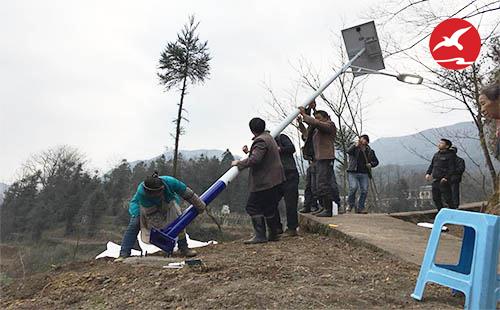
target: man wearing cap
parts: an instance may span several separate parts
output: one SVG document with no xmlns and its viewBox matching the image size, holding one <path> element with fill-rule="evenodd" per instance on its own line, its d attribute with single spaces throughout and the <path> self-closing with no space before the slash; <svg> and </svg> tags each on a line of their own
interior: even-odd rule
<svg viewBox="0 0 500 310">
<path fill-rule="evenodd" d="M 120 252 L 120 256 L 119 260 L 130 256 L 131 250 L 136 240 L 137 235 L 141 230 L 141 240 L 146 243 L 149 243 L 149 234 L 152 227 L 160 228 L 176 219 L 182 213 L 179 205 L 181 197 L 195 207 L 201 214 L 205 209 L 206 205 L 193 191 L 182 182 L 170 176 L 160 176 L 155 172 L 152 176 L 148 177 L 140 183 L 135 194 L 129 204 L 129 209 L 130 219 L 129 224 L 124 234 Z M 183 256 L 192 257 L 198 254 L 193 250 L 189 249 L 186 238 L 186 234 L 183 230 L 179 235 L 177 243 L 179 251 Z"/>
</svg>

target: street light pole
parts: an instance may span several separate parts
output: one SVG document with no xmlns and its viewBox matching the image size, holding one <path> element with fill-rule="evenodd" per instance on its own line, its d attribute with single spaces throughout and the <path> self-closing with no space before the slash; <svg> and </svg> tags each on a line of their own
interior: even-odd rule
<svg viewBox="0 0 500 310">
<path fill-rule="evenodd" d="M 172 253 L 177 236 L 183 230 L 198 216 L 198 212 L 196 208 L 191 205 L 176 219 L 172 223 L 161 229 L 151 228 L 150 242 L 168 253 Z M 200 197 L 207 205 L 211 202 L 226 188 L 229 183 L 237 177 L 240 171 L 237 167 L 232 167 L 208 188 Z M 316 91 L 303 101 L 299 107 L 305 108 L 323 92 L 327 87 L 350 67 L 367 49 L 363 47 L 337 72 L 329 79 L 322 84 Z M 299 114 L 300 111 L 297 107 L 283 122 L 269 133 L 274 137 L 278 136 Z"/>
</svg>

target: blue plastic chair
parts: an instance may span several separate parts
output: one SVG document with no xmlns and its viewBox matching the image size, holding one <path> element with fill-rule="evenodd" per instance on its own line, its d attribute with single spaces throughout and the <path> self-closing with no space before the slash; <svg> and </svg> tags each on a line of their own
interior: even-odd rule
<svg viewBox="0 0 500 310">
<path fill-rule="evenodd" d="M 465 309 L 496 309 L 496 305 L 500 298 L 500 276 L 497 272 L 500 248 L 500 216 L 448 209 L 442 209 L 436 217 L 427 246 L 414 292 L 411 296 L 415 299 L 422 300 L 426 283 L 431 282 L 446 286 L 464 293 L 465 297 Z M 455 265 L 434 264 L 442 227 L 445 223 L 464 226 L 464 232 L 459 262 Z"/>
</svg>

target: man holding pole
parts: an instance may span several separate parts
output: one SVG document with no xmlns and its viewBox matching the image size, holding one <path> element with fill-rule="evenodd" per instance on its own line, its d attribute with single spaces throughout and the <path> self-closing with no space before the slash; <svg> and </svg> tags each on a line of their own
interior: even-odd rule
<svg viewBox="0 0 500 310">
<path fill-rule="evenodd" d="M 335 150 L 334 146 L 336 135 L 336 126 L 331 120 L 327 112 L 320 110 L 314 111 L 314 117 L 307 115 L 304 107 L 299 107 L 300 113 L 305 123 L 309 125 L 312 135 L 313 146 L 314 150 L 315 174 L 313 177 L 313 194 L 320 202 L 322 208 L 321 212 L 314 214 L 320 217 L 332 217 L 332 201 L 335 202 L 340 210 L 340 198 L 334 170 Z"/>
<path fill-rule="evenodd" d="M 314 196 L 312 190 L 312 179 L 315 174 L 314 169 L 314 148 L 312 142 L 313 127 L 306 128 L 300 115 L 297 119 L 298 124 L 298 128 L 301 133 L 302 139 L 304 141 L 304 145 L 302 148 L 302 154 L 304 159 L 308 161 L 308 166 L 306 172 L 306 182 L 304 192 L 304 207 L 298 212 L 305 213 L 314 213 L 319 210 L 317 200 Z M 316 105 L 314 101 L 305 109 L 306 115 L 311 115 L 311 110 L 316 112 Z"/>
<path fill-rule="evenodd" d="M 251 218 L 254 231 L 254 237 L 244 242 L 246 244 L 263 243 L 269 241 L 276 241 L 279 239 L 278 232 L 277 206 L 283 194 L 282 189 L 282 184 L 285 179 L 284 171 L 280 158 L 278 147 L 274 139 L 265 129 L 265 121 L 259 118 L 253 118 L 249 124 L 250 129 L 253 135 L 253 142 L 249 150 L 245 144 L 243 151 L 248 154 L 248 157 L 242 160 L 236 160 L 232 162 L 232 166 L 236 166 L 240 171 L 249 167 L 249 189 L 250 193 L 247 201 L 246 210 Z M 266 238 L 266 225 L 268 231 L 268 235 Z"/>
<path fill-rule="evenodd" d="M 141 231 L 141 238 L 143 242 L 150 244 L 150 231 L 151 227 L 156 227 L 161 228 L 161 225 L 171 222 L 181 214 L 181 210 L 179 206 L 181 197 L 193 205 L 200 213 L 204 212 L 206 205 L 192 189 L 188 187 L 182 182 L 170 176 L 159 176 L 156 171 L 152 176 L 148 177 L 140 183 L 135 194 L 129 204 L 130 221 L 124 233 L 120 251 L 120 256 L 116 261 L 121 261 L 130 256 L 132 247 L 134 246 L 139 231 Z M 177 243 L 180 253 L 186 257 L 192 257 L 196 255 L 196 252 L 188 247 L 185 230 L 180 233 Z"/>
</svg>

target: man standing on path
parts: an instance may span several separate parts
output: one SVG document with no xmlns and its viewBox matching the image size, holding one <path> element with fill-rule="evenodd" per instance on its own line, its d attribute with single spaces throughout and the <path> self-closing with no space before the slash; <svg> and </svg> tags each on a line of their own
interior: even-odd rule
<svg viewBox="0 0 500 310">
<path fill-rule="evenodd" d="M 250 193 L 247 201 L 246 210 L 251 218 L 254 230 L 254 237 L 244 242 L 248 244 L 263 243 L 269 241 L 276 241 L 279 239 L 278 232 L 278 222 L 276 217 L 278 204 L 282 196 L 282 184 L 285 180 L 285 177 L 279 154 L 278 146 L 272 136 L 265 129 L 265 121 L 259 118 L 253 118 L 249 124 L 250 129 L 253 135 L 253 142 L 249 150 L 246 144 L 243 148 L 243 152 L 248 153 L 248 157 L 242 160 L 236 160 L 232 162 L 232 166 L 237 166 L 240 171 L 249 167 L 249 189 Z M 269 233 L 266 238 L 266 225 Z"/>
<path fill-rule="evenodd" d="M 348 211 L 353 210 L 357 213 L 366 214 L 365 204 L 368 193 L 369 181 L 371 177 L 371 169 L 378 166 L 379 162 L 374 152 L 369 145 L 369 135 L 361 135 L 357 143 L 351 146 L 347 151 L 349 157 L 348 162 L 348 167 L 347 171 L 348 175 L 349 190 L 348 199 Z M 359 187 L 360 193 L 358 204 L 356 207 L 356 193 Z"/>
<path fill-rule="evenodd" d="M 450 140 L 442 138 L 438 144 L 438 152 L 433 157 L 425 177 L 427 181 L 432 181 L 432 194 L 434 202 L 438 211 L 444 207 L 451 208 L 453 205 L 451 194 L 450 178 L 455 171 L 456 159 L 456 154 L 449 149 L 452 145 Z M 444 199 L 444 205 L 442 204 Z"/>
<path fill-rule="evenodd" d="M 283 166 L 286 179 L 282 186 L 283 190 L 284 200 L 286 208 L 287 228 L 284 235 L 293 236 L 297 236 L 298 218 L 297 210 L 298 198 L 299 175 L 294 157 L 295 147 L 289 137 L 285 134 L 281 134 L 275 138 L 278 148 L 282 165 Z M 278 220 L 279 218 L 279 212 L 278 214 Z M 279 225 L 281 226 L 281 221 Z"/>
</svg>

